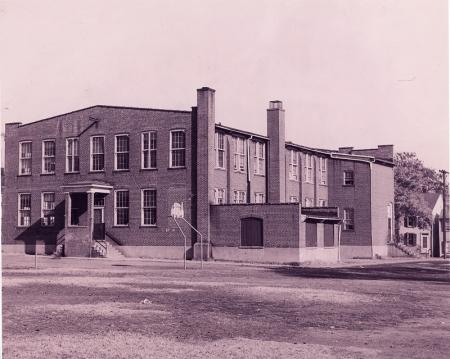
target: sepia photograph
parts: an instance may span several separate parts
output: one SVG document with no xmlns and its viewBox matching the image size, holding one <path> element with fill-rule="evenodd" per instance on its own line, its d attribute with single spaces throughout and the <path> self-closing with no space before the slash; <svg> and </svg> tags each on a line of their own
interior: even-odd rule
<svg viewBox="0 0 450 359">
<path fill-rule="evenodd" d="M 450 355 L 449 39 L 448 0 L 59 0 L 0 0 L 0 41 L 1 297 L 2 359 L 292 358 L 315 359 L 448 359 Z"/>
</svg>

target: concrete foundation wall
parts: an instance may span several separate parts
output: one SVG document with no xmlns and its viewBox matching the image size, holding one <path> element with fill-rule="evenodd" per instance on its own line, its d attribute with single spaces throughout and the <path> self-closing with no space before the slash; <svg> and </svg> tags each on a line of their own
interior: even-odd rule
<svg viewBox="0 0 450 359">
<path fill-rule="evenodd" d="M 184 246 L 119 246 L 115 248 L 117 248 L 123 255 L 127 257 L 144 258 L 150 258 L 173 259 L 183 259 L 184 255 Z M 188 256 L 192 248 L 187 247 Z"/>
<path fill-rule="evenodd" d="M 336 262 L 338 259 L 338 247 L 327 247 L 325 248 L 315 247 L 300 248 L 299 259 L 300 262 L 318 261 L 331 262 Z"/>
<path fill-rule="evenodd" d="M 340 249 L 341 257 L 342 259 L 357 258 L 372 258 L 373 256 L 372 251 L 372 247 L 370 246 L 355 246 L 341 245 Z"/>
<path fill-rule="evenodd" d="M 214 260 L 237 261 L 248 262 L 271 263 L 288 263 L 299 262 L 299 248 L 271 248 L 249 249 L 233 247 L 218 247 L 214 246 L 212 249 L 212 255 Z"/>
</svg>

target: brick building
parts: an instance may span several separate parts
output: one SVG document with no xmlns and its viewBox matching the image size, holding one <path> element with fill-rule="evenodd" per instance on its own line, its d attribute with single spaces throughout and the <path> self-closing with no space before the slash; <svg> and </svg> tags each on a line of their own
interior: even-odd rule
<svg viewBox="0 0 450 359">
<path fill-rule="evenodd" d="M 185 242 L 169 212 L 174 202 L 182 204 L 186 220 L 194 225 L 205 238 L 204 254 L 215 259 L 290 262 L 320 259 L 335 260 L 339 257 L 370 257 L 387 254 L 387 244 L 392 241 L 393 195 L 393 145 L 379 146 L 375 149 L 359 150 L 347 147 L 334 151 L 306 147 L 285 141 L 285 113 L 281 101 L 272 101 L 267 112 L 267 136 L 260 135 L 216 124 L 214 104 L 215 90 L 202 88 L 197 91 L 197 105 L 190 111 L 179 111 L 109 106 L 95 106 L 27 124 L 7 123 L 5 134 L 5 191 L 3 197 L 2 250 L 31 253 L 36 250 L 51 254 L 62 247 L 67 256 L 88 256 L 101 251 L 103 245 L 114 246 L 126 256 L 174 258 L 183 258 Z M 188 257 L 198 257 L 200 245 L 196 233 L 185 226 L 188 244 Z"/>
</svg>

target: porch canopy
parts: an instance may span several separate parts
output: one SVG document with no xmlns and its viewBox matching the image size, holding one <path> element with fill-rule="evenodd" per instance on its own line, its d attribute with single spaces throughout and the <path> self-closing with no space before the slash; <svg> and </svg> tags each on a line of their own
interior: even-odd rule
<svg viewBox="0 0 450 359">
<path fill-rule="evenodd" d="M 312 222 L 321 223 L 338 224 L 342 221 L 339 217 L 339 207 L 301 207 L 301 217 L 302 222 Z"/>
<path fill-rule="evenodd" d="M 105 182 L 101 181 L 79 181 L 77 182 L 69 183 L 61 186 L 63 193 L 100 193 L 109 194 L 113 188 L 113 186 Z"/>
</svg>

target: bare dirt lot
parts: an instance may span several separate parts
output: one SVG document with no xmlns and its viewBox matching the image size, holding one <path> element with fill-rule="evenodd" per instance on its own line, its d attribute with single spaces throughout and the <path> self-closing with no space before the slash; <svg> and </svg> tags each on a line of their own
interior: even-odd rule
<svg viewBox="0 0 450 359">
<path fill-rule="evenodd" d="M 39 257 L 39 268 L 34 270 L 32 256 L 3 255 L 3 358 L 12 358 L 295 358 L 448 358 L 450 354 L 450 264 L 442 260 L 391 262 L 382 261 L 330 267 L 239 266 L 230 264 L 207 263 L 201 272 L 198 263 L 189 263 L 187 272 L 183 270 L 182 263 L 135 260 L 118 261 Z"/>
</svg>

